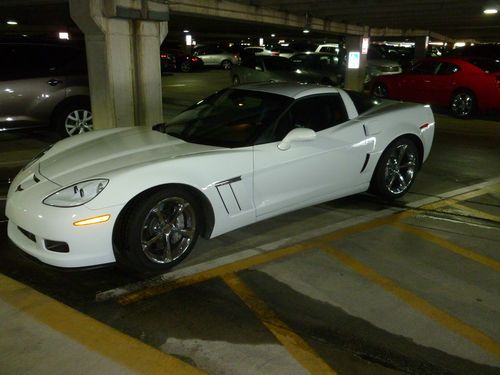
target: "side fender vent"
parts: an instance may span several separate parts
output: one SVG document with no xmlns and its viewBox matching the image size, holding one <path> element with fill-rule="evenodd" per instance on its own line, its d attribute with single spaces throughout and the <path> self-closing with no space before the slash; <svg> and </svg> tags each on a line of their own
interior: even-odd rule
<svg viewBox="0 0 500 375">
<path fill-rule="evenodd" d="M 365 160 L 361 170 L 360 173 L 363 173 L 368 163 L 370 158 L 370 154 L 366 154 Z"/>
</svg>

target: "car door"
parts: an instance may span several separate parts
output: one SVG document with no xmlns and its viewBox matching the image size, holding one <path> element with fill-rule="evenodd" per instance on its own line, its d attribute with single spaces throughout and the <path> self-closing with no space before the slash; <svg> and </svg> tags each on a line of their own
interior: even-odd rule
<svg viewBox="0 0 500 375">
<path fill-rule="evenodd" d="M 256 216 L 268 216 L 327 200 L 354 192 L 362 184 L 365 177 L 360 174 L 370 145 L 366 140 L 362 123 L 348 119 L 344 104 L 339 94 L 311 96 L 296 101 L 278 122 L 274 131 L 273 142 L 254 145 L 254 202 L 256 209 Z M 283 138 L 292 130 L 301 127 L 312 129 L 316 135 L 312 140 L 293 142 L 288 150 L 281 150 L 278 146 Z"/>
<path fill-rule="evenodd" d="M 265 70 L 262 60 L 259 58 L 249 58 L 245 64 L 245 68 L 243 72 L 244 77 L 244 82 L 250 82 L 248 83 L 266 81 L 268 78 L 268 74 Z"/>
<path fill-rule="evenodd" d="M 50 64 L 49 54 L 51 50 L 46 46 L 41 46 L 8 44 L 0 46 L 0 54 L 2 58 L 0 64 L 0 127 L 10 129 L 43 125 L 48 124 L 53 109 L 65 96 L 65 76 Z"/>
<path fill-rule="evenodd" d="M 429 90 L 431 97 L 431 103 L 442 106 L 448 106 L 452 92 L 458 87 L 457 74 L 460 70 L 459 66 L 448 62 L 441 62 L 436 74 L 432 76 L 428 83 L 430 85 Z"/>
<path fill-rule="evenodd" d="M 434 84 L 437 70 L 438 70 L 441 63 L 439 61 L 431 60 L 424 60 L 413 68 L 408 76 L 406 86 L 407 91 L 406 100 L 413 101 L 420 103 L 427 103 L 431 104 L 434 103 L 435 97 L 435 89 Z"/>
</svg>

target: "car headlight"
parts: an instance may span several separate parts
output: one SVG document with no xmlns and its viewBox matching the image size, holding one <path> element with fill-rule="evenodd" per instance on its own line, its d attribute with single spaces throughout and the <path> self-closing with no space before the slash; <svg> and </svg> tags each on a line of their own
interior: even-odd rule
<svg viewBox="0 0 500 375">
<path fill-rule="evenodd" d="M 80 182 L 64 188 L 52 194 L 43 200 L 43 203 L 50 206 L 61 207 L 74 207 L 82 205 L 89 202 L 102 192 L 110 180 L 104 179 L 96 179 L 94 180 L 89 180 Z"/>
</svg>

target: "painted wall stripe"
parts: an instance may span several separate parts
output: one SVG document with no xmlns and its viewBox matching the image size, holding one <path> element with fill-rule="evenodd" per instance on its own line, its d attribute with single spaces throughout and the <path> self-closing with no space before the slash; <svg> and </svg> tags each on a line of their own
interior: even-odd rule
<svg viewBox="0 0 500 375">
<path fill-rule="evenodd" d="M 306 369 L 312 374 L 337 374 L 301 337 L 294 332 L 283 322 L 279 318 L 261 299 L 257 297 L 253 291 L 236 275 L 232 273 L 227 274 L 222 277 L 225 282 L 241 299 L 254 313 L 269 330 L 282 344 L 295 359 Z"/>
<path fill-rule="evenodd" d="M 4 301 L 42 323 L 76 341 L 90 349 L 140 374 L 150 375 L 155 374 L 203 374 L 204 372 L 189 365 L 172 356 L 158 350 L 116 330 L 59 302 L 36 291 L 27 286 L 0 274 L 0 298 Z"/>
<path fill-rule="evenodd" d="M 419 237 L 425 240 L 436 244 L 445 249 L 469 259 L 473 260 L 496 271 L 500 271 L 500 262 L 494 259 L 477 253 L 471 250 L 462 247 L 429 232 L 410 225 L 409 225 L 400 222 L 391 224 L 395 227 L 406 232 Z"/>
<path fill-rule="evenodd" d="M 345 253 L 332 246 L 326 246 L 321 249 L 329 254 L 351 269 L 393 294 L 417 310 L 454 332 L 464 337 L 487 351 L 500 357 L 500 343 L 494 340 L 482 332 L 439 309 L 423 299 L 411 292 L 398 286 L 394 281 L 380 274 L 351 257 Z"/>
</svg>

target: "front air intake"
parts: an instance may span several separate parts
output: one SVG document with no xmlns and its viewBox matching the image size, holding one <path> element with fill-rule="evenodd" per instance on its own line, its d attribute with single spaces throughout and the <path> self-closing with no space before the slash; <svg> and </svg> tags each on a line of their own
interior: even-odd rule
<svg viewBox="0 0 500 375">
<path fill-rule="evenodd" d="M 67 243 L 63 242 L 49 240 L 45 240 L 45 248 L 50 251 L 61 253 L 69 253 L 69 247 Z"/>
</svg>

